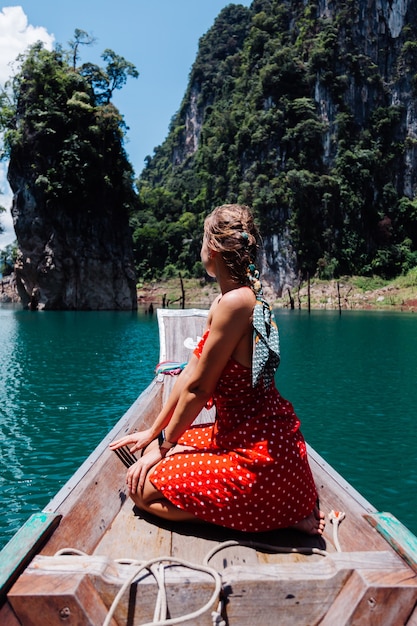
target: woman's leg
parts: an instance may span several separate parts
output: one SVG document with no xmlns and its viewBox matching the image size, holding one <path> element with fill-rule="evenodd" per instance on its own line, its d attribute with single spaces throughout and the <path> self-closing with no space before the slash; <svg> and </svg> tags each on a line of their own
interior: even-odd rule
<svg viewBox="0 0 417 626">
<path fill-rule="evenodd" d="M 156 489 L 149 479 L 149 477 L 152 473 L 153 467 L 148 473 L 145 479 L 144 487 L 142 492 L 130 493 L 128 494 L 138 508 L 153 514 L 164 519 L 172 521 L 188 521 L 199 522 L 200 520 L 192 514 L 178 508 L 165 498 L 161 492 Z M 159 445 L 157 438 L 143 449 L 142 457 L 152 450 L 155 446 Z M 177 445 L 174 452 L 182 452 L 186 450 L 192 450 L 194 449 L 186 446 Z M 174 453 L 170 451 L 167 456 Z"/>
<path fill-rule="evenodd" d="M 197 522 L 202 521 L 190 513 L 178 508 L 165 498 L 161 492 L 156 489 L 149 479 L 149 474 L 147 475 L 142 493 L 129 494 L 131 498 L 139 509 L 143 510 L 164 519 L 172 521 L 190 521 Z"/>
</svg>

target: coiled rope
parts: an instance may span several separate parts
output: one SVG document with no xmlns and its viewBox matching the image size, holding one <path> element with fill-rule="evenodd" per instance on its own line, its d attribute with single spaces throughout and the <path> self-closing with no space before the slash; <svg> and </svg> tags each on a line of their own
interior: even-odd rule
<svg viewBox="0 0 417 626">
<path fill-rule="evenodd" d="M 119 602 L 125 592 L 139 575 L 142 571 L 147 570 L 152 573 L 156 581 L 158 588 L 158 594 L 155 607 L 153 621 L 142 625 L 143 626 L 167 626 L 173 624 L 179 624 L 191 619 L 194 619 L 202 615 L 213 606 L 216 599 L 220 594 L 222 582 L 219 573 L 213 568 L 207 567 L 203 565 L 197 565 L 182 559 L 163 557 L 155 558 L 139 564 L 138 568 L 134 572 L 124 583 L 115 597 L 104 622 L 102 626 L 109 626 L 112 618 Z M 212 595 L 207 603 L 199 609 L 186 615 L 167 619 L 167 604 L 165 582 L 165 574 L 166 564 L 171 564 L 182 566 L 194 570 L 207 573 L 213 577 L 215 585 Z M 127 560 L 119 560 L 118 563 L 127 563 Z"/>
<path fill-rule="evenodd" d="M 132 559 L 115 559 L 116 564 L 137 565 L 133 573 L 126 579 L 116 595 L 105 619 L 102 626 L 109 626 L 119 603 L 124 594 L 145 569 L 154 576 L 158 589 L 154 612 L 153 621 L 141 625 L 144 626 L 167 626 L 184 623 L 189 620 L 198 618 L 214 606 L 217 598 L 219 598 L 217 609 L 211 612 L 213 626 L 227 626 L 222 617 L 223 607 L 223 601 L 221 597 L 222 585 L 222 579 L 218 571 L 209 565 L 209 561 L 219 552 L 226 548 L 236 546 L 243 546 L 254 549 L 266 550 L 277 553 L 315 554 L 328 557 L 329 552 L 316 548 L 306 547 L 294 548 L 283 546 L 276 546 L 259 542 L 249 541 L 228 540 L 217 545 L 210 550 L 203 559 L 203 564 L 197 564 L 178 558 L 167 556 L 158 557 L 145 561 L 140 561 Z M 166 568 L 173 565 L 180 566 L 210 575 L 214 581 L 214 589 L 210 598 L 202 607 L 191 613 L 173 618 L 167 618 L 168 611 L 165 581 L 165 574 Z M 56 551 L 55 556 L 66 555 L 70 554 L 84 556 L 89 556 L 85 553 L 75 548 L 67 548 Z"/>
</svg>

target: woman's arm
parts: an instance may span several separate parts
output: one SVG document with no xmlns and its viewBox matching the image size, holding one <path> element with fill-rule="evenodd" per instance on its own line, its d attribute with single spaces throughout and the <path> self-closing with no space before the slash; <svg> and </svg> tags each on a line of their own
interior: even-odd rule
<svg viewBox="0 0 417 626">
<path fill-rule="evenodd" d="M 238 354 L 247 362 L 251 356 L 253 297 L 248 297 L 246 290 L 236 290 L 219 302 L 211 318 L 210 332 L 204 345 L 202 353 L 199 359 L 194 355 L 178 380 L 166 404 L 148 433 L 151 442 L 165 427 L 165 436 L 167 441 L 175 444 L 179 438 L 192 423 L 213 393 L 222 372 L 231 356 Z M 140 458 L 127 472 L 127 482 L 132 493 L 142 490 L 147 472 L 165 456 L 166 451 L 156 445 L 151 451 Z M 112 445 L 123 445 L 124 438 Z M 132 451 L 144 446 L 136 444 Z M 242 299 L 242 291 L 246 292 Z"/>
<path fill-rule="evenodd" d="M 133 453 L 145 447 L 159 435 L 169 422 L 173 414 L 182 391 L 187 384 L 189 379 L 192 375 L 198 363 L 198 359 L 193 353 L 186 367 L 178 378 L 167 400 L 158 416 L 152 426 L 146 430 L 129 434 L 115 441 L 110 444 L 110 449 L 115 450 L 126 445 L 131 445 L 130 451 Z M 221 296 L 219 295 L 212 304 L 208 316 L 206 330 L 210 327 L 213 311 L 216 307 Z"/>
<path fill-rule="evenodd" d="M 115 441 L 110 444 L 110 449 L 115 450 L 126 445 L 132 446 L 129 451 L 134 453 L 148 445 L 152 441 L 157 438 L 161 432 L 169 422 L 173 414 L 183 389 L 188 383 L 190 377 L 197 364 L 198 360 L 196 356 L 192 355 L 187 365 L 178 377 L 172 390 L 166 402 L 151 427 L 145 430 L 131 433 Z"/>
</svg>

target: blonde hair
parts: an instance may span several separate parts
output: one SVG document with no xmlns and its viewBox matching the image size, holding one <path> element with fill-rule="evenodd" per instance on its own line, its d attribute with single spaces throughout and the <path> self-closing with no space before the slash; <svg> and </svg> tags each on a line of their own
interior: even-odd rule
<svg viewBox="0 0 417 626">
<path fill-rule="evenodd" d="M 221 254 L 233 280 L 243 285 L 253 286 L 249 276 L 256 266 L 256 261 L 261 242 L 260 235 L 249 207 L 237 204 L 225 204 L 215 208 L 206 218 L 204 224 L 204 235 L 210 248 Z"/>
</svg>

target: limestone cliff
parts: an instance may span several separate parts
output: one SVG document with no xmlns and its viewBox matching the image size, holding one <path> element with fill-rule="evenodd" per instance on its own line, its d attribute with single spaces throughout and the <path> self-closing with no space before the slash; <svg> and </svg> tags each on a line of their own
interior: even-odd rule
<svg viewBox="0 0 417 626">
<path fill-rule="evenodd" d="M 28 189 L 27 179 L 18 175 L 12 164 L 9 170 L 9 180 L 14 194 L 12 212 L 19 250 L 15 268 L 17 289 L 24 307 L 28 308 L 52 310 L 132 310 L 137 308 L 135 271 L 132 256 L 131 236 L 127 223 L 122 224 L 111 215 L 106 218 L 101 215 L 72 218 L 64 211 L 56 210 L 52 217 Z"/>
<path fill-rule="evenodd" d="M 13 193 L 12 213 L 18 245 L 18 256 L 15 268 L 17 288 L 24 306 L 34 309 L 77 310 L 131 310 L 137 307 L 136 286 L 132 239 L 129 223 L 129 213 L 134 206 L 136 197 L 133 182 L 133 171 L 123 147 L 123 118 L 109 100 L 110 94 L 93 91 L 98 69 L 90 65 L 77 70 L 69 65 L 63 50 L 47 51 L 38 43 L 28 52 L 14 81 L 15 110 L 14 125 L 6 136 L 10 152 L 8 177 Z M 104 75 L 100 69 L 101 83 Z"/>
<path fill-rule="evenodd" d="M 265 246 L 264 266 L 278 293 L 307 275 L 325 278 L 357 274 L 377 274 L 389 279 L 414 267 L 417 262 L 417 1 L 405 0 L 254 0 L 249 8 L 228 5 L 202 40 L 184 99 L 164 144 L 157 151 L 140 178 L 149 186 L 168 190 L 170 204 L 186 197 L 189 209 L 202 216 L 219 203 L 240 201 L 253 207 L 260 224 Z"/>
</svg>

